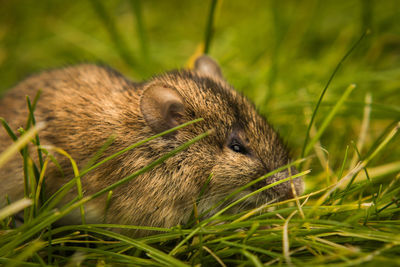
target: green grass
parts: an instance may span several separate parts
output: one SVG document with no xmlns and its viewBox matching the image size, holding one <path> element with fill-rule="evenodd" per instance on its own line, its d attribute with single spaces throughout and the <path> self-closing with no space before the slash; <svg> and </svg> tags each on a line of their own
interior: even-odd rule
<svg viewBox="0 0 400 267">
<path fill-rule="evenodd" d="M 140 227 L 159 231 L 156 235 L 135 239 L 112 232 L 109 228 L 141 228 L 136 226 L 97 224 L 53 227 L 52 223 L 73 209 L 79 209 L 85 202 L 102 194 L 112 194 L 112 189 L 160 163 L 190 144 L 186 144 L 110 187 L 90 196 L 80 194 L 76 199 L 59 209 L 53 209 L 68 189 L 79 185 L 80 178 L 94 168 L 100 168 L 106 159 L 97 164 L 96 157 L 82 170 L 74 169 L 76 177 L 49 200 L 42 199 L 42 184 L 47 163 L 54 160 L 53 153 L 65 153 L 61 148 L 55 151 L 41 145 L 36 133 L 45 126 L 34 121 L 35 98 L 26 102 L 31 114 L 22 137 L 17 140 L 15 133 L 8 132 L 16 142 L 9 149 L 0 152 L 0 167 L 7 162 L 12 154 L 20 152 L 25 164 L 24 172 L 34 186 L 26 189 L 31 195 L 0 210 L 0 265 L 13 266 L 80 265 L 185 266 L 190 265 L 215 266 L 259 266 L 268 265 L 309 266 L 400 265 L 400 140 L 398 136 L 400 116 L 400 10 L 398 1 L 324 1 L 320 0 L 294 1 L 206 1 L 99 1 L 23 1 L 2 1 L 0 12 L 0 91 L 4 91 L 31 72 L 87 61 L 108 63 L 133 79 L 140 80 L 165 70 L 189 65 L 193 55 L 206 51 L 220 62 L 227 80 L 254 101 L 259 109 L 279 131 L 292 149 L 295 161 L 306 174 L 306 192 L 296 199 L 265 205 L 257 209 L 231 215 L 220 212 L 205 220 L 195 220 L 189 225 L 168 229 Z M 25 223 L 17 228 L 12 214 L 24 210 Z M 29 156 L 39 152 L 42 159 L 36 166 Z M 28 151 L 25 145 L 30 141 L 37 145 L 39 149 Z M 141 143 L 131 145 L 121 152 L 136 148 Z M 357 42 L 367 30 L 371 32 Z M 113 143 L 111 138 L 103 149 Z"/>
</svg>

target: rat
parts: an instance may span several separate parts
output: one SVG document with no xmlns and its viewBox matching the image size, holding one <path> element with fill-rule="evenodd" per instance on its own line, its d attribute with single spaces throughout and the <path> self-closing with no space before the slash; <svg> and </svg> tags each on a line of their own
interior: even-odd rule
<svg viewBox="0 0 400 267">
<path fill-rule="evenodd" d="M 26 95 L 33 99 L 38 89 L 42 91 L 35 110 L 36 122 L 45 122 L 45 128 L 39 132 L 41 144 L 63 148 L 77 163 L 79 168 L 83 168 L 110 136 L 115 136 L 113 143 L 104 151 L 103 157 L 111 155 L 132 144 L 186 122 L 199 118 L 203 120 L 146 143 L 117 157 L 85 175 L 82 179 L 83 195 L 90 195 L 112 184 L 142 168 L 178 146 L 209 130 L 211 134 L 171 157 L 149 171 L 113 190 L 106 213 L 106 194 L 85 204 L 86 223 L 106 223 L 161 227 L 169 228 L 187 222 L 192 212 L 194 203 L 207 182 L 205 189 L 197 205 L 198 213 L 204 212 L 237 189 L 290 162 L 289 152 L 279 135 L 248 99 L 232 87 L 224 78 L 220 66 L 210 57 L 204 55 L 197 58 L 193 68 L 167 72 L 140 83 L 133 82 L 109 67 L 90 64 L 83 64 L 45 71 L 27 78 L 8 91 L 0 101 L 0 116 L 6 119 L 14 131 L 25 125 L 28 114 L 26 106 Z M 296 178 L 261 192 L 249 198 L 231 212 L 238 212 L 245 208 L 254 208 L 269 202 L 288 199 L 303 192 L 304 184 L 301 178 Z M 1 188 L 0 193 L 0 206 L 6 205 L 5 194 L 13 201 L 23 197 L 23 173 L 21 156 L 16 154 L 14 159 L 0 169 Z M 50 196 L 74 176 L 70 161 L 64 156 L 55 156 L 64 171 L 64 177 L 55 165 L 50 163 L 46 172 L 45 180 L 46 196 Z M 297 173 L 295 168 L 291 167 L 255 184 L 241 192 L 236 198 Z M 82 221 L 78 208 L 61 220 L 62 224 L 78 224 Z M 4 129 L 0 129 L 0 151 L 5 150 L 12 142 Z M 78 191 L 74 187 L 65 198 L 64 203 L 76 197 Z M 141 230 L 133 230 L 129 234 L 135 236 L 143 236 L 151 233 Z"/>
</svg>

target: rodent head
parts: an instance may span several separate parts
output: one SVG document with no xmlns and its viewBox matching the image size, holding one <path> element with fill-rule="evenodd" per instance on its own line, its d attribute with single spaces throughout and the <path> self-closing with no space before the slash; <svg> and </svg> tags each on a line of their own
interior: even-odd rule
<svg viewBox="0 0 400 267">
<path fill-rule="evenodd" d="M 251 102 L 235 90 L 223 79 L 220 68 L 210 57 L 202 56 L 196 61 L 194 70 L 175 71 L 154 78 L 144 86 L 140 99 L 140 109 L 145 122 L 151 132 L 157 133 L 197 118 L 204 118 L 202 122 L 191 125 L 162 138 L 158 143 L 149 144 L 152 151 L 161 153 L 191 139 L 204 132 L 211 129 L 213 134 L 191 146 L 186 150 L 171 158 L 165 163 L 167 170 L 162 176 L 166 184 L 170 184 L 172 179 L 177 194 L 176 198 L 183 199 L 182 209 L 187 210 L 183 217 L 187 218 L 194 201 L 211 173 L 212 177 L 203 196 L 198 208 L 202 211 L 207 209 L 233 191 L 271 171 L 289 163 L 288 151 L 278 135 L 263 117 L 259 115 Z M 284 182 L 245 201 L 252 208 L 274 200 L 280 200 L 292 197 L 293 191 L 289 182 Z M 268 178 L 241 193 L 241 196 L 261 187 L 290 176 L 288 169 Z M 303 183 L 301 179 L 294 179 L 293 183 L 297 194 L 301 194 L 303 190 Z M 295 169 L 291 168 L 291 175 L 297 173 Z M 171 192 L 167 188 L 162 192 Z"/>
</svg>

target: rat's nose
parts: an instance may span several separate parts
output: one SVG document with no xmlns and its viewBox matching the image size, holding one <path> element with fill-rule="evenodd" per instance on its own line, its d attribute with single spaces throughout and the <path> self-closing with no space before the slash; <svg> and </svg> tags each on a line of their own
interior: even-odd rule
<svg viewBox="0 0 400 267">
<path fill-rule="evenodd" d="M 282 198 L 287 199 L 293 198 L 297 195 L 298 196 L 302 194 L 304 190 L 304 183 L 301 176 L 296 178 L 292 179 L 280 184 L 276 186 L 276 189 L 279 193 Z M 295 175 L 299 173 L 298 172 L 295 167 L 291 167 L 290 169 L 287 169 L 280 172 L 274 175 L 276 177 L 276 181 L 283 180 L 281 179 L 286 179 Z M 292 187 L 292 183 L 294 188 L 294 191 Z M 297 194 L 294 194 L 295 189 L 295 193 Z"/>
<path fill-rule="evenodd" d="M 292 183 L 297 196 L 302 194 L 304 190 L 304 184 L 301 176 L 292 180 L 288 180 L 282 183 L 277 184 L 270 189 L 274 192 L 275 196 L 282 200 L 285 199 L 293 198 L 295 195 L 292 188 Z M 258 182 L 252 186 L 253 190 L 256 190 L 263 187 L 274 183 L 298 174 L 298 171 L 293 167 L 289 168 L 291 169 L 286 169 L 271 176 L 263 180 Z"/>
</svg>

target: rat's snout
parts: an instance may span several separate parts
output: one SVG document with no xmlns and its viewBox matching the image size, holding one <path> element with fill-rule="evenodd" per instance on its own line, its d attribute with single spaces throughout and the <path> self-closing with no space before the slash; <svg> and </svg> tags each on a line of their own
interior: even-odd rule
<svg viewBox="0 0 400 267">
<path fill-rule="evenodd" d="M 284 191 L 282 195 L 286 198 L 294 198 L 297 194 L 297 196 L 301 195 L 304 191 L 304 183 L 302 177 L 299 177 L 292 179 L 281 184 L 279 185 L 282 185 L 282 191 Z M 285 179 L 289 177 L 293 176 L 299 173 L 295 167 L 291 167 L 290 169 L 287 169 L 277 174 L 278 180 Z M 291 184 L 293 184 L 293 188 L 292 186 Z"/>
<path fill-rule="evenodd" d="M 289 199 L 295 197 L 291 183 L 293 185 L 294 189 L 297 196 L 302 194 L 304 190 L 304 183 L 301 176 L 284 182 L 276 185 L 268 189 L 264 192 L 268 194 L 272 194 L 282 199 Z M 298 174 L 298 172 L 294 166 L 290 168 L 277 173 L 257 183 L 252 186 L 253 190 L 256 190 L 265 186 L 275 183 L 279 181 Z"/>
</svg>

